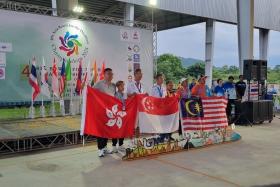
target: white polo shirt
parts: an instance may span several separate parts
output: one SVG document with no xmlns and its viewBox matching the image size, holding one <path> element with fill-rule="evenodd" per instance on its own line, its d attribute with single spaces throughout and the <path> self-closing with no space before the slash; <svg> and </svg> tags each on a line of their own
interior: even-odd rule
<svg viewBox="0 0 280 187">
<path fill-rule="evenodd" d="M 138 94 L 142 94 L 146 92 L 145 91 L 143 84 L 140 82 L 138 85 L 138 87 L 136 81 L 132 81 L 128 83 L 127 86 L 127 94 L 129 95 L 134 93 Z"/>
<path fill-rule="evenodd" d="M 151 96 L 160 98 L 164 98 L 166 95 L 166 89 L 162 86 L 164 85 L 160 86 L 156 84 L 156 85 L 153 86 L 151 92 Z"/>
</svg>

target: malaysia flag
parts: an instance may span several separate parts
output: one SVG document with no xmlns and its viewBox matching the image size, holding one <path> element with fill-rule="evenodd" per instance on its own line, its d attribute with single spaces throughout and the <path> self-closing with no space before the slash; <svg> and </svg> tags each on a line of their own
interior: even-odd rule
<svg viewBox="0 0 280 187">
<path fill-rule="evenodd" d="M 178 130 L 179 124 L 179 112 L 178 99 L 177 97 L 163 98 L 156 98 L 151 96 L 137 95 L 138 99 L 139 123 L 140 132 L 143 133 L 170 133 Z"/>
<path fill-rule="evenodd" d="M 29 75 L 29 83 L 32 87 L 33 89 L 32 100 L 34 101 L 39 93 L 40 93 L 40 88 L 38 83 L 36 69 L 35 65 L 36 63 L 35 58 L 34 56 L 32 60 L 31 73 Z"/>
</svg>

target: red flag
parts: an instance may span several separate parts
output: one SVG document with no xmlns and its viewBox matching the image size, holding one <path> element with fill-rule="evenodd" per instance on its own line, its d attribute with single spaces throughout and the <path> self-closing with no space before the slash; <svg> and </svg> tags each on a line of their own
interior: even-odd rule
<svg viewBox="0 0 280 187">
<path fill-rule="evenodd" d="M 82 88 L 82 62 L 81 61 L 79 62 L 78 75 L 76 85 L 76 89 L 75 90 L 78 95 L 80 95 Z"/>
<path fill-rule="evenodd" d="M 137 101 L 136 97 L 131 98 L 125 101 L 125 106 L 123 106 L 121 100 L 101 92 L 95 89 L 88 86 L 87 89 L 86 103 L 85 118 L 84 134 L 95 135 L 93 136 L 108 138 L 119 138 L 132 137 L 133 135 L 136 121 L 137 109 Z"/>
<path fill-rule="evenodd" d="M 139 104 L 138 106 L 139 114 L 139 122 L 140 132 L 145 133 L 170 133 L 178 130 L 179 124 L 179 118 L 178 99 L 177 97 L 161 98 L 157 98 L 150 96 L 141 95 L 137 95 Z"/>
<path fill-rule="evenodd" d="M 35 65 L 36 63 L 35 58 L 34 56 L 32 60 L 31 73 L 29 75 L 29 83 L 33 88 L 32 100 L 34 101 L 39 93 L 40 93 L 40 88 L 38 83 L 36 69 Z"/>
<path fill-rule="evenodd" d="M 104 77 L 105 63 L 103 61 L 102 66 L 102 67 L 100 75 L 100 79 L 98 80 L 103 80 L 104 78 Z"/>
<path fill-rule="evenodd" d="M 53 95 L 57 97 L 58 99 L 59 97 L 59 84 L 58 75 L 58 71 L 55 59 L 55 57 L 53 61 L 52 74 L 52 87 Z"/>
</svg>

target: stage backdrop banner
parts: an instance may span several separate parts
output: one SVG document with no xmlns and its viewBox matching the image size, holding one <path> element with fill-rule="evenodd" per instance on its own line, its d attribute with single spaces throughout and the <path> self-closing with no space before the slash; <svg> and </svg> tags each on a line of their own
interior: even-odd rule
<svg viewBox="0 0 280 187">
<path fill-rule="evenodd" d="M 65 93 L 64 98 L 70 98 L 70 93 L 76 96 L 75 90 L 77 79 L 79 61 L 82 61 L 82 80 L 85 74 L 88 63 L 92 63 L 91 68 L 94 73 L 93 67 L 96 61 L 96 71 L 99 77 L 101 74 L 102 66 L 112 68 L 114 72 L 114 82 L 121 80 L 127 81 L 132 79 L 133 75 L 133 70 L 140 67 L 144 73 L 143 82 L 147 90 L 152 87 L 153 67 L 153 35 L 151 30 L 97 23 L 78 20 L 16 12 L 12 11 L 0 10 L 0 43 L 6 46 L 6 50 L 1 52 L 3 57 L 5 53 L 5 70 L 5 79 L 0 79 L 0 102 L 30 101 L 31 97 L 31 89 L 27 78 L 29 73 L 31 61 L 34 55 L 36 62 L 36 67 L 39 74 L 41 68 L 44 56 L 47 70 L 49 73 L 49 85 L 51 82 L 51 66 L 55 57 L 59 72 L 64 58 L 66 62 L 71 59 L 72 81 L 68 81 Z M 40 100 L 42 95 L 40 94 L 37 100 Z M 40 82 L 40 73 L 39 78 L 38 82 Z"/>
</svg>

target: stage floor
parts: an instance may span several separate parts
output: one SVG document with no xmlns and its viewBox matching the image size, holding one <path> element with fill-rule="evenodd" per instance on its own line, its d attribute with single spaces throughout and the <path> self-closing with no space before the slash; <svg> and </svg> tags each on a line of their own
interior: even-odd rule
<svg viewBox="0 0 280 187">
<path fill-rule="evenodd" d="M 0 122 L 0 141 L 7 140 L 11 140 L 22 139 L 31 137 L 35 137 L 53 134 L 57 134 L 75 132 L 80 130 L 80 116 L 67 116 L 63 117 L 56 117 L 32 119 L 18 120 Z"/>
</svg>

